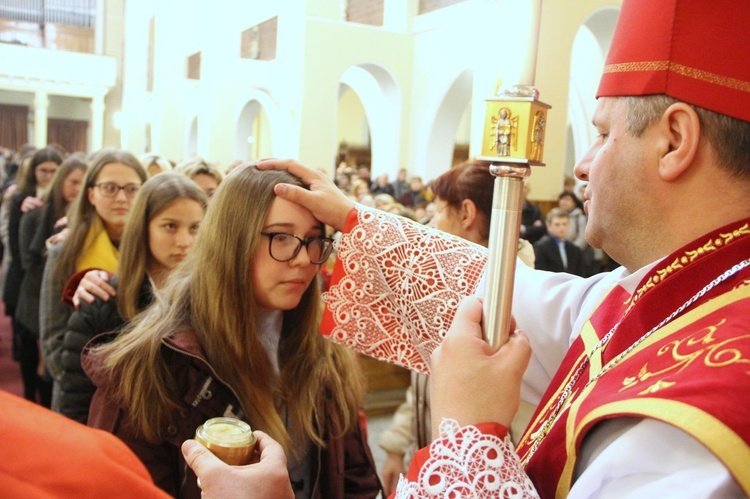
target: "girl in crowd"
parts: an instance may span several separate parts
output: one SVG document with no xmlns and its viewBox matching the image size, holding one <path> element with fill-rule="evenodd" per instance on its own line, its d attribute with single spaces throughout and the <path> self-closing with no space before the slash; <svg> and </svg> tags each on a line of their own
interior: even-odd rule
<svg viewBox="0 0 750 499">
<path fill-rule="evenodd" d="M 298 179 L 283 172 L 260 172 L 248 163 L 235 169 L 220 186 L 207 212 L 202 233 L 184 264 L 176 268 L 154 304 L 134 320 L 113 342 L 96 346 L 84 357 L 84 367 L 98 388 L 91 405 L 89 425 L 111 431 L 127 443 L 142 460 L 158 485 L 176 497 L 200 497 L 195 475 L 185 465 L 179 447 L 206 419 L 226 415 L 236 416 L 274 437 L 285 449 L 291 483 L 298 497 L 376 497 L 381 489 L 359 415 L 363 392 L 359 368 L 351 352 L 328 341 L 318 333 L 321 304 L 317 270 L 331 253 L 332 241 L 325 237 L 324 226 L 306 210 L 276 197 L 272 188 L 281 182 L 302 185 Z"/>
<path fill-rule="evenodd" d="M 16 312 L 21 284 L 24 274 L 20 244 L 20 227 L 22 216 L 34 208 L 42 205 L 41 199 L 49 186 L 58 167 L 63 160 L 62 156 L 56 148 L 45 147 L 34 154 L 28 169 L 18 183 L 17 191 L 11 202 L 9 214 L 8 234 L 11 258 L 4 289 L 5 312 L 12 318 L 14 349 L 15 355 L 20 364 L 25 399 L 39 402 L 49 408 L 51 397 L 50 384 L 42 379 L 37 372 L 39 360 L 38 334 L 30 330 L 19 321 Z"/>
<path fill-rule="evenodd" d="M 158 174 L 171 171 L 172 169 L 172 164 L 166 159 L 155 153 L 148 153 L 139 158 L 142 165 L 150 178 Z"/>
<path fill-rule="evenodd" d="M 83 301 L 70 318 L 62 345 L 60 389 L 60 413 L 86 424 L 90 402 L 96 388 L 82 370 L 80 358 L 84 345 L 97 334 L 116 330 L 152 303 L 155 292 L 163 287 L 169 274 L 187 255 L 191 250 L 207 205 L 206 195 L 194 182 L 180 174 L 169 172 L 150 178 L 139 191 L 123 234 L 117 273 L 108 283 L 119 292 L 107 301 L 97 298 L 93 304 Z"/>
<path fill-rule="evenodd" d="M 35 346 L 39 340 L 39 304 L 43 273 L 47 255 L 46 240 L 55 233 L 63 229 L 66 223 L 66 214 L 69 207 L 78 194 L 87 168 L 85 157 L 81 154 L 74 154 L 66 159 L 60 166 L 47 193 L 43 198 L 44 206 L 27 213 L 21 218 L 19 244 L 24 273 L 20 287 L 18 304 L 16 310 L 16 320 L 33 339 Z M 39 366 L 40 386 L 44 386 L 47 394 L 46 406 L 49 407 L 51 396 L 51 378 L 44 371 L 43 366 Z M 36 371 L 39 360 L 38 345 L 36 351 L 36 362 L 32 365 Z"/>
<path fill-rule="evenodd" d="M 587 221 L 587 217 L 582 208 L 582 203 L 572 192 L 564 191 L 558 197 L 558 206 L 569 214 L 569 224 L 568 233 L 566 239 L 576 245 L 582 250 L 584 257 L 584 267 L 585 265 L 584 277 L 593 275 L 597 272 L 594 252 L 594 248 L 589 245 L 585 237 L 585 233 Z"/>
<path fill-rule="evenodd" d="M 83 185 L 69 212 L 69 233 L 64 241 L 50 248 L 44 274 L 40 302 L 40 333 L 45 364 L 55 381 L 59 382 L 61 372 L 60 361 L 62 342 L 71 312 L 70 306 L 60 300 L 64 290 L 68 302 L 81 276 L 88 270 L 99 269 L 111 274 L 116 272 L 119 258 L 118 249 L 133 199 L 148 176 L 139 162 L 131 153 L 122 150 L 104 149 L 94 157 L 84 179 Z M 53 392 L 53 410 L 59 410 L 58 398 L 59 390 Z"/>
<path fill-rule="evenodd" d="M 208 162 L 201 158 L 192 158 L 177 165 L 176 170 L 190 178 L 204 190 L 211 200 L 214 193 L 223 180 L 224 176 L 215 164 Z"/>
</svg>

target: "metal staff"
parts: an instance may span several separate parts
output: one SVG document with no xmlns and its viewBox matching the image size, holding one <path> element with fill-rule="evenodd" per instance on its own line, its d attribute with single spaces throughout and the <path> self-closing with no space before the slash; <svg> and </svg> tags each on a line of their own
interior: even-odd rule
<svg viewBox="0 0 750 499">
<path fill-rule="evenodd" d="M 523 180 L 530 175 L 531 166 L 543 166 L 542 160 L 547 110 L 551 107 L 539 101 L 536 89 L 530 86 L 516 86 L 488 100 L 485 128 L 482 153 L 477 159 L 487 163 L 491 173 L 495 176 L 489 243 L 489 256 L 483 308 L 483 328 L 486 341 L 496 350 L 508 339 L 511 317 L 512 296 L 523 200 Z"/>
</svg>

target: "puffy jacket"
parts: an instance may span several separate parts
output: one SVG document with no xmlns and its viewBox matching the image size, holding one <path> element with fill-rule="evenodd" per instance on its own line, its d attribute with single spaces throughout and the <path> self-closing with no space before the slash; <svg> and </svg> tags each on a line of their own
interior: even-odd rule
<svg viewBox="0 0 750 499">
<path fill-rule="evenodd" d="M 149 470 L 155 483 L 173 496 L 184 498 L 201 498 L 201 492 L 197 487 L 195 475 L 186 464 L 179 447 L 186 439 L 193 438 L 197 427 L 209 419 L 230 413 L 241 416 L 243 412 L 232 389 L 219 378 L 204 356 L 193 332 L 186 331 L 164 339 L 162 343 L 162 353 L 173 370 L 182 403 L 178 411 L 177 423 L 165 428 L 166 440 L 156 444 L 149 443 L 137 436 L 127 411 L 118 404 L 111 380 L 103 375 L 96 360 L 84 354 L 84 367 L 98 387 L 92 402 L 88 425 L 114 433 L 125 442 L 143 462 Z M 312 475 L 314 479 L 311 497 L 323 499 L 350 498 L 375 498 L 381 491 L 381 487 L 362 421 L 343 437 L 335 438 L 324 428 L 325 448 L 317 448 L 312 457 Z M 316 422 L 325 425 L 326 403 L 316 409 Z"/>
<path fill-rule="evenodd" d="M 58 383 L 60 390 L 58 399 L 59 403 L 58 409 L 60 413 L 86 425 L 88 418 L 89 407 L 96 387 L 83 370 L 81 356 L 85 346 L 91 339 L 102 333 L 116 331 L 122 327 L 124 322 L 117 310 L 117 296 L 104 301 L 97 297 L 94 303 L 82 302 L 78 309 L 71 315 L 63 338 L 60 362 L 62 370 Z M 139 297 L 139 310 L 145 308 L 152 300 L 152 292 L 149 280 L 144 278 Z M 119 281 L 116 275 L 110 279 L 110 283 L 116 290 Z"/>
</svg>

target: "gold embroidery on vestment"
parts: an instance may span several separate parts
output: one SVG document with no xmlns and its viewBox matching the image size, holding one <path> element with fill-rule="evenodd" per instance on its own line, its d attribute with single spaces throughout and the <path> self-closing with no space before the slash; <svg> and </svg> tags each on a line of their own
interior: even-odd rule
<svg viewBox="0 0 750 499">
<path fill-rule="evenodd" d="M 750 92 L 750 82 L 728 77 L 686 66 L 668 61 L 645 61 L 641 62 L 636 62 L 612 64 L 605 66 L 604 73 L 638 72 L 657 71 L 670 71 L 680 75 L 737 90 L 746 92 Z"/>
<path fill-rule="evenodd" d="M 706 367 L 719 368 L 739 363 L 750 364 L 750 359 L 743 357 L 742 353 L 731 344 L 744 338 L 750 337 L 750 335 L 720 339 L 716 338 L 716 332 L 726 323 L 726 319 L 722 319 L 717 324 L 706 327 L 687 337 L 669 342 L 659 348 L 656 358 L 673 362 L 666 367 L 652 372 L 648 362 L 643 365 L 636 376 L 628 376 L 623 379 L 621 391 L 631 388 L 652 378 L 657 377 L 662 378 L 687 369 L 692 363 L 703 359 L 703 363 Z M 675 384 L 660 379 L 637 395 L 651 394 L 659 390 L 671 387 Z M 746 372 L 750 376 L 750 369 Z M 671 359 L 667 356 L 671 355 Z"/>
</svg>

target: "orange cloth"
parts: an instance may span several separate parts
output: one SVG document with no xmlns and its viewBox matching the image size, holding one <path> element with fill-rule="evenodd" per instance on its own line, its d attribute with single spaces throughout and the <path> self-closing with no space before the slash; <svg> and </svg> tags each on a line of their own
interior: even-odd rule
<svg viewBox="0 0 750 499">
<path fill-rule="evenodd" d="M 124 443 L 109 433 L 89 428 L 30 402 L 5 392 L 0 391 L 0 490 L 1 497 L 59 498 L 64 497 L 87 498 L 169 498 L 167 494 L 154 485 L 146 468 Z"/>
</svg>

